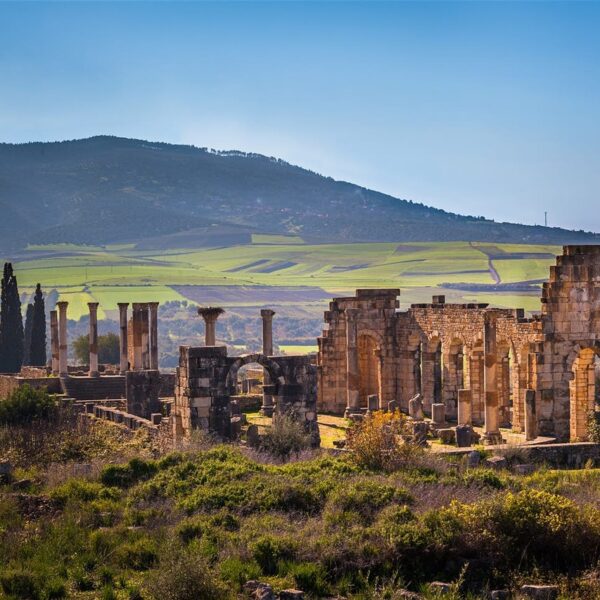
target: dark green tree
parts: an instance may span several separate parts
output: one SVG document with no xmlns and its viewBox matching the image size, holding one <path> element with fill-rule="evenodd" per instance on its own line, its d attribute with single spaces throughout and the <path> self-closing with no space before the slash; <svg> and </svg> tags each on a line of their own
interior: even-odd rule
<svg viewBox="0 0 600 600">
<path fill-rule="evenodd" d="M 0 371 L 7 373 L 18 373 L 23 363 L 24 343 L 24 331 L 21 310 L 21 304 L 18 291 L 17 281 L 11 263 L 5 263 L 1 285 L 0 308 Z"/>
<path fill-rule="evenodd" d="M 119 336 L 111 332 L 98 336 L 98 359 L 101 364 L 118 364 L 120 357 L 120 345 Z M 79 364 L 87 364 L 89 360 L 89 336 L 85 334 L 75 339 L 72 345 L 75 356 Z"/>
<path fill-rule="evenodd" d="M 34 300 L 30 347 L 30 365 L 35 366 L 42 367 L 46 365 L 47 358 L 46 353 L 46 324 L 45 303 L 40 284 L 38 282 L 36 289 Z"/>
<path fill-rule="evenodd" d="M 30 302 L 27 306 L 25 321 L 24 334 L 24 344 L 23 365 L 31 365 L 30 359 L 31 351 L 31 347 L 32 331 L 33 321 L 34 307 Z"/>
</svg>

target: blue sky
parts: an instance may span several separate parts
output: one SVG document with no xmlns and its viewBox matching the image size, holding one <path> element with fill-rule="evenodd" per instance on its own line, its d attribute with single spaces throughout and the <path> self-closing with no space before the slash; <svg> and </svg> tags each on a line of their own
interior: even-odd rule
<svg viewBox="0 0 600 600">
<path fill-rule="evenodd" d="M 600 230 L 600 3 L 437 2 L 248 2 L 127 2 L 70 3 L 0 2 L 0 141 L 17 142 L 79 138 L 102 133 L 225 149 L 239 149 L 277 156 L 327 175 L 456 212 L 527 223 L 542 223 L 545 209 L 551 225 Z"/>
</svg>

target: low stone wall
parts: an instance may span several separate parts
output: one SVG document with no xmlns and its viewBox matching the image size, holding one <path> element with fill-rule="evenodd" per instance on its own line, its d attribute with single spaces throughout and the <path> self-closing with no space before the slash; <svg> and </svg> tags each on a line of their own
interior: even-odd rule
<svg viewBox="0 0 600 600">
<path fill-rule="evenodd" d="M 136 430 L 141 428 L 145 428 L 158 432 L 158 427 L 162 417 L 160 414 L 156 415 L 152 415 L 152 420 L 147 419 L 125 412 L 113 407 L 99 405 L 97 404 L 90 407 L 86 406 L 86 414 L 90 414 L 97 418 L 106 420 L 123 425 L 132 430 Z"/>
<path fill-rule="evenodd" d="M 5 399 L 16 389 L 25 385 L 29 385 L 31 387 L 36 389 L 46 387 L 49 393 L 54 393 L 58 394 L 62 393 L 62 390 L 59 378 L 55 377 L 23 377 L 19 375 L 0 375 L 0 399 Z"/>
<path fill-rule="evenodd" d="M 552 467 L 559 468 L 583 468 L 589 460 L 596 466 L 600 466 L 600 444 L 589 442 L 581 442 L 577 443 L 559 443 L 532 445 L 508 446 L 493 448 L 494 455 L 508 455 L 516 451 L 523 452 L 524 461 L 535 463 L 545 463 Z M 461 456 L 472 452 L 471 448 L 443 452 L 442 456 Z"/>
</svg>

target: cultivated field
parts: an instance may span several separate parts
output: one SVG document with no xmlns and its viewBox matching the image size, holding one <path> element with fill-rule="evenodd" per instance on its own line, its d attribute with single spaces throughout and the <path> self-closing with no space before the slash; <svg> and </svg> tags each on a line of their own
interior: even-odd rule
<svg viewBox="0 0 600 600">
<path fill-rule="evenodd" d="M 331 296 L 347 294 L 360 287 L 398 287 L 402 289 L 401 303 L 424 302 L 433 294 L 445 293 L 449 301 L 485 302 L 502 307 L 522 307 L 529 311 L 539 309 L 539 281 L 547 278 L 548 270 L 560 248 L 555 246 L 507 245 L 458 242 L 436 243 L 410 243 L 307 244 L 298 237 L 255 235 L 251 244 L 214 248 L 177 248 L 157 250 L 139 250 L 133 244 L 102 247 L 68 245 L 32 246 L 14 258 L 20 289 L 27 296 L 39 281 L 48 293 L 55 289 L 62 299 L 69 301 L 69 317 L 76 319 L 87 313 L 86 303 L 94 300 L 100 302 L 100 317 L 116 317 L 116 302 L 186 300 L 199 303 L 218 303 L 226 307 L 276 306 L 286 314 L 318 315 Z"/>
</svg>

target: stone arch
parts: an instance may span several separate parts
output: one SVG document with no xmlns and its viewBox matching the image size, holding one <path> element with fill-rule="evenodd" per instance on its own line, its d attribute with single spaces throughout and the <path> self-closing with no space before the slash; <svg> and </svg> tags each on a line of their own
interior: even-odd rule
<svg viewBox="0 0 600 600">
<path fill-rule="evenodd" d="M 381 378 L 382 380 L 380 353 L 381 353 L 381 337 L 374 332 L 362 329 L 358 331 L 357 344 L 359 364 L 359 398 L 362 406 L 367 406 L 367 399 L 369 395 L 378 395 L 380 402 L 382 398 L 381 391 Z"/>
<path fill-rule="evenodd" d="M 229 391 L 234 390 L 236 384 L 238 371 L 241 367 L 252 363 L 256 363 L 260 365 L 266 370 L 269 375 L 271 382 L 277 385 L 282 385 L 286 383 L 281 368 L 277 362 L 260 353 L 254 353 L 240 356 L 230 365 L 226 378 L 226 386 Z"/>
<path fill-rule="evenodd" d="M 600 348 L 595 341 L 588 345 L 579 345 L 569 354 L 568 363 L 572 374 L 572 378 L 569 383 L 569 428 L 571 441 L 582 441 L 587 440 L 589 432 L 588 427 L 589 414 L 595 410 L 596 400 L 596 361 L 600 355 Z"/>
</svg>

